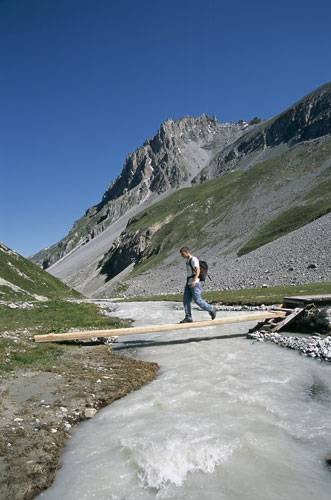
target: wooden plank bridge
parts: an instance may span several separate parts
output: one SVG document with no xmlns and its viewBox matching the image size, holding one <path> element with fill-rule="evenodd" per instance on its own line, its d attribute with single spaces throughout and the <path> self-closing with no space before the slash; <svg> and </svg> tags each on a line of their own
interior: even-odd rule
<svg viewBox="0 0 331 500">
<path fill-rule="evenodd" d="M 278 311 L 270 311 L 260 312 L 230 316 L 213 320 L 200 321 L 189 323 L 164 324 L 158 325 L 141 326 L 103 330 L 99 330 L 81 331 L 65 333 L 54 333 L 34 336 L 35 342 L 55 342 L 77 340 L 85 340 L 97 338 L 105 338 L 123 336 L 147 334 L 162 332 L 171 332 L 180 330 L 213 327 L 227 324 L 254 321 L 260 321 L 273 318 L 283 318 L 287 315 L 286 311 L 276 310 Z"/>
</svg>

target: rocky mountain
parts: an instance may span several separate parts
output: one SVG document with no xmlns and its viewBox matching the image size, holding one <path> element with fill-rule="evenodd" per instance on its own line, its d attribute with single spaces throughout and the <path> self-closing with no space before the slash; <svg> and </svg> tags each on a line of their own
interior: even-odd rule
<svg viewBox="0 0 331 500">
<path fill-rule="evenodd" d="M 263 275 L 253 280 L 252 275 L 241 263 L 247 260 L 246 256 L 267 248 L 275 249 L 275 255 L 267 267 L 276 269 L 278 241 L 305 228 L 313 227 L 314 221 L 319 218 L 324 225 L 331 207 L 330 195 L 331 157 L 331 84 L 327 84 L 314 91 L 279 115 L 264 122 L 255 119 L 251 123 L 221 124 L 207 116 L 164 122 L 156 136 L 127 158 L 122 173 L 107 190 L 100 204 L 89 210 L 81 222 L 82 234 L 91 241 L 77 246 L 77 228 L 53 250 L 48 253 L 47 264 L 67 251 L 63 258 L 50 267 L 50 272 L 87 295 L 106 296 L 127 289 L 127 293 L 146 293 L 162 283 L 171 288 L 182 278 L 178 266 L 178 246 L 188 243 L 196 253 L 212 260 L 217 269 L 239 267 L 235 285 L 242 282 L 247 286 L 262 285 Z M 330 269 L 319 261 L 325 258 L 325 252 L 316 253 L 317 265 L 321 272 L 319 279 L 330 279 Z M 277 283 L 284 279 L 293 279 L 294 274 L 281 278 L 278 267 L 272 282 Z M 312 279 L 309 273 L 301 272 L 294 278 L 298 282 Z M 295 247 L 285 247 L 283 257 Z M 99 235 L 93 234 L 101 223 Z M 217 286 L 222 288 L 222 281 L 217 279 Z M 93 227 L 92 234 L 87 231 L 87 227 Z M 75 241 L 76 247 L 68 252 Z M 101 214 L 104 219 L 96 223 Z"/>
<path fill-rule="evenodd" d="M 207 254 L 214 255 L 241 256 L 328 213 L 331 209 L 331 135 L 298 145 L 276 157 L 260 163 L 244 171 L 237 170 L 223 175 L 217 179 L 190 188 L 177 191 L 170 196 L 133 217 L 100 262 L 100 271 L 109 281 L 133 262 L 135 265 L 135 274 L 155 266 L 172 255 L 175 248 L 174 261 L 181 245 L 189 244 L 196 249 L 208 247 Z"/>
<path fill-rule="evenodd" d="M 77 292 L 71 289 L 62 282 L 48 273 L 40 269 L 40 267 L 34 264 L 9 248 L 0 241 L 0 301 L 16 300 L 19 301 L 44 301 L 50 298 L 67 298 L 80 296 Z"/>
<path fill-rule="evenodd" d="M 156 199 L 158 195 L 189 184 L 192 179 L 198 175 L 201 169 L 209 163 L 215 152 L 221 150 L 240 136 L 248 126 L 246 122 L 224 124 L 220 123 L 214 118 L 203 115 L 197 118 L 188 117 L 175 121 L 170 119 L 163 123 L 155 136 L 147 141 L 135 151 L 127 156 L 121 173 L 108 187 L 99 204 L 88 209 L 83 217 L 76 222 L 67 236 L 56 244 L 39 252 L 30 259 L 45 269 L 70 252 L 75 248 L 85 244 L 100 234 L 109 226 L 130 210 L 149 200 Z"/>
<path fill-rule="evenodd" d="M 192 182 L 199 182 L 214 178 L 235 168 L 246 168 L 258 161 L 268 158 L 272 155 L 276 155 L 296 144 L 315 139 L 330 134 L 331 130 L 331 82 L 319 88 L 277 116 L 260 124 L 254 130 L 249 130 L 235 141 L 223 148 L 220 152 L 216 154 L 211 162 L 203 168 Z"/>
</svg>

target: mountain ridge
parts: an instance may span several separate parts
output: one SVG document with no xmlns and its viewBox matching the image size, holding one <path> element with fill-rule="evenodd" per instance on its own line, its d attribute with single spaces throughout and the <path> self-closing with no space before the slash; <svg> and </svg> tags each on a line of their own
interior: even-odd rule
<svg viewBox="0 0 331 500">
<path fill-rule="evenodd" d="M 199 175 L 192 182 L 200 182 L 217 177 L 223 173 L 239 166 L 242 159 L 247 160 L 248 155 L 254 155 L 250 157 L 250 164 L 256 160 L 254 153 L 259 153 L 264 152 L 268 149 L 286 144 L 293 145 L 296 143 L 314 139 L 330 133 L 331 129 L 331 82 L 321 86 L 316 90 L 311 92 L 279 114 L 261 123 L 253 130 L 249 130 L 241 137 L 234 141 L 231 145 L 227 146 L 213 159 L 209 165 L 202 169 Z"/>
<path fill-rule="evenodd" d="M 169 119 L 162 123 L 158 131 L 152 138 L 145 141 L 143 145 L 127 155 L 121 172 L 106 190 L 100 202 L 85 211 L 84 215 L 74 223 L 73 227 L 65 237 L 57 243 L 33 255 L 30 259 L 45 269 L 49 267 L 76 247 L 85 244 L 106 229 L 109 224 L 119 219 L 127 210 L 144 202 L 149 198 L 177 188 L 189 182 L 210 159 L 212 154 L 208 149 L 217 136 L 217 149 L 221 148 L 239 136 L 247 126 L 246 122 L 223 124 L 205 114 L 199 117 L 186 116 L 178 120 Z"/>
<path fill-rule="evenodd" d="M 162 261 L 170 263 L 174 260 L 174 247 L 183 240 L 191 244 L 195 250 L 202 253 L 209 247 L 223 255 L 243 252 L 246 247 L 251 249 L 269 241 L 291 229 L 286 227 L 282 213 L 300 214 L 300 205 L 306 206 L 304 216 L 297 228 L 330 211 L 328 193 L 322 186 L 323 181 L 329 182 L 331 162 L 331 84 L 328 83 L 309 94 L 281 113 L 261 123 L 257 120 L 252 123 L 220 124 L 210 117 L 200 117 L 200 123 L 209 130 L 195 129 L 194 141 L 190 140 L 191 130 L 186 130 L 183 151 L 187 146 L 191 157 L 185 149 L 186 161 L 191 164 L 192 154 L 197 160 L 197 166 L 188 171 L 182 168 L 175 150 L 180 141 L 177 131 L 175 142 L 171 135 L 180 122 L 167 121 L 152 140 L 145 141 L 154 153 L 159 151 L 158 146 L 161 139 L 164 147 L 162 154 L 170 147 L 177 164 L 178 177 L 173 178 L 174 185 L 164 190 L 164 177 L 160 176 L 160 183 L 147 199 L 124 207 L 124 214 L 85 245 L 78 246 L 60 260 L 52 264 L 49 271 L 84 293 L 97 296 L 99 290 L 107 294 L 117 289 L 113 285 L 119 280 L 131 280 L 154 262 L 156 276 Z M 122 170 L 132 191 L 124 193 L 123 178 L 109 185 L 101 211 L 108 205 L 107 197 L 117 195 L 121 203 L 127 195 L 132 196 L 145 182 L 145 174 L 152 175 L 145 154 L 142 162 L 137 161 L 131 170 L 133 159 L 140 155 L 138 151 L 126 165 L 130 172 Z M 192 206 L 197 218 L 205 220 L 204 214 L 219 210 L 201 228 L 201 237 L 190 241 L 190 232 L 185 231 L 193 221 L 187 218 L 188 206 Z M 183 198 L 193 196 L 195 186 L 201 186 L 198 190 L 202 199 L 192 199 L 184 210 L 184 225 L 178 215 L 181 202 L 176 193 L 186 193 Z M 154 225 L 146 218 L 141 219 L 144 213 L 156 214 L 161 202 L 163 209 L 161 220 L 156 216 Z M 224 179 L 232 175 L 235 180 L 228 193 L 221 187 Z M 313 200 L 308 197 L 312 187 L 321 190 L 321 195 Z M 143 220 L 141 229 L 131 232 L 138 220 Z M 256 234 L 260 227 L 263 234 Z M 224 212 L 226 206 L 231 208 Z"/>
</svg>

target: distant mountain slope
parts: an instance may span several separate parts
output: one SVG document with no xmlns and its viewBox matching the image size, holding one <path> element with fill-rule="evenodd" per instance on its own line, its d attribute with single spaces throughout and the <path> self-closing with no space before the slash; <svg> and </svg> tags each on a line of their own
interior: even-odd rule
<svg viewBox="0 0 331 500">
<path fill-rule="evenodd" d="M 228 124 L 221 124 L 214 118 L 203 115 L 197 118 L 186 117 L 176 121 L 168 120 L 162 124 L 157 134 L 132 153 L 127 156 L 121 173 L 108 188 L 104 194 L 100 203 L 88 209 L 83 217 L 76 221 L 68 235 L 59 242 L 47 249 L 43 250 L 31 257 L 32 261 L 47 268 L 77 247 L 87 243 L 105 230 L 110 224 L 115 222 L 129 210 L 150 199 L 155 199 L 159 195 L 187 184 L 199 173 L 200 169 L 207 165 L 215 153 L 238 138 L 246 129 L 248 124 L 244 123 Z"/>
<path fill-rule="evenodd" d="M 199 256 L 205 258 L 209 262 L 212 281 L 208 280 L 205 286 L 205 290 L 237 290 L 243 288 L 271 287 L 277 285 L 295 285 L 317 283 L 325 283 L 324 293 L 331 293 L 330 237 L 331 231 L 331 212 L 307 224 L 240 257 L 233 255 L 219 255 L 214 249 L 192 250 Z M 177 252 L 171 259 L 165 259 L 158 267 L 153 267 L 122 282 L 111 280 L 98 289 L 96 296 L 101 297 L 108 297 L 112 295 L 119 295 L 133 296 L 181 293 L 185 282 L 185 266 Z M 296 287 L 295 293 L 306 293 L 305 289 L 301 290 Z"/>
<path fill-rule="evenodd" d="M 140 272 L 157 265 L 170 255 L 182 245 L 187 244 L 196 249 L 211 248 L 216 255 L 243 254 L 253 250 L 318 218 L 331 211 L 331 135 L 327 137 L 296 145 L 290 150 L 271 160 L 264 161 L 243 172 L 239 170 L 203 184 L 180 190 L 131 219 L 123 233 L 115 241 L 100 263 L 100 272 L 106 275 L 106 279 L 110 280 L 134 261 L 134 273 Z"/>
<path fill-rule="evenodd" d="M 48 269 L 51 273 L 88 295 L 107 294 L 116 289 L 116 281 L 128 280 L 125 287 L 140 273 L 153 269 L 153 279 L 157 279 L 158 268 L 175 263 L 179 244 L 190 244 L 196 253 L 236 258 L 310 223 L 330 210 L 329 188 L 331 161 L 331 84 L 327 84 L 313 92 L 281 114 L 265 122 L 250 124 L 221 125 L 207 117 L 166 122 L 167 133 L 159 131 L 163 150 L 170 148 L 177 165 L 173 182 L 161 195 L 156 193 L 163 185 L 162 176 L 170 164 L 158 171 L 159 184 L 149 176 L 148 185 L 160 186 L 154 192 L 150 190 L 146 199 L 132 200 L 113 218 L 107 215 L 107 227 L 86 244 L 77 246 L 69 253 L 68 239 L 64 247 L 64 256 Z M 129 197 L 135 196 L 146 182 L 143 173 L 149 172 L 144 162 L 133 161 L 134 153 L 127 166 L 133 162 L 135 169 L 123 169 L 123 174 L 106 192 L 103 202 L 89 211 L 90 214 L 120 206 Z M 192 167 L 186 170 L 175 152 L 181 139 L 180 153 Z M 55 259 L 64 242 L 60 242 L 48 255 Z M 155 154 L 159 140 L 154 138 L 148 144 Z M 126 192 L 123 183 L 126 178 L 130 190 Z M 193 166 L 193 158 L 198 160 Z"/>
<path fill-rule="evenodd" d="M 76 297 L 79 295 L 76 291 L 72 290 L 62 282 L 40 268 L 4 245 L 0 242 L 0 300 L 45 300 L 48 298 L 57 298 Z"/>
</svg>

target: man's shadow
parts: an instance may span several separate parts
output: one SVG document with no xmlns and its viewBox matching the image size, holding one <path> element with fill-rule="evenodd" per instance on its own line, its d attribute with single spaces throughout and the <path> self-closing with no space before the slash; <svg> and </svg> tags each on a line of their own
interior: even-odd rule
<svg viewBox="0 0 331 500">
<path fill-rule="evenodd" d="M 146 340 L 140 339 L 136 340 L 120 341 L 120 343 L 113 343 L 112 346 L 113 350 L 119 351 L 131 348 L 156 347 L 166 346 L 171 345 L 175 345 L 186 344 L 194 342 L 206 342 L 214 340 L 219 340 L 235 338 L 242 337 L 247 337 L 247 332 L 242 334 L 233 334 L 213 336 L 203 337 L 193 337 L 182 339 L 178 339 L 162 341 L 156 340 Z"/>
</svg>

